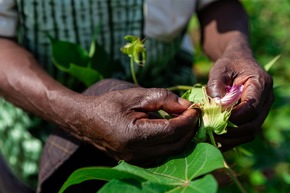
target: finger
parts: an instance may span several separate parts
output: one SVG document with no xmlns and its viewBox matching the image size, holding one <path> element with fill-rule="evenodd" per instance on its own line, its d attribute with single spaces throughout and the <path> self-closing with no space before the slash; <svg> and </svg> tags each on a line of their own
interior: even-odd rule
<svg viewBox="0 0 290 193">
<path fill-rule="evenodd" d="M 235 124 L 238 125 L 251 121 L 257 118 L 258 114 L 258 113 L 254 107 L 253 107 L 251 103 L 247 101 L 244 101 L 240 103 L 231 111 L 231 115 L 229 120 Z"/>
<path fill-rule="evenodd" d="M 209 77 L 209 79 L 207 85 L 207 92 L 210 97 L 215 98 L 221 98 L 225 95 L 226 91 L 226 86 L 231 85 L 231 75 L 227 73 L 232 71 L 228 69 L 227 65 L 221 65 L 218 61 L 214 66 L 210 72 Z"/>
<path fill-rule="evenodd" d="M 135 121 L 133 128 L 134 128 L 134 136 L 139 136 L 133 140 L 137 142 L 144 139 L 153 145 L 154 144 L 168 143 L 176 140 L 177 139 L 190 133 L 194 134 L 196 131 L 195 127 L 198 121 L 199 112 L 194 109 L 188 109 L 180 115 L 169 120 L 165 119 L 154 119 L 142 118 Z"/>
<path fill-rule="evenodd" d="M 142 163 L 143 164 L 164 156 L 173 155 L 183 150 L 184 146 L 192 140 L 195 134 L 197 129 L 196 124 L 198 120 L 197 116 L 199 112 L 194 109 L 189 109 L 177 117 L 173 118 L 169 120 L 164 119 L 156 120 L 157 119 L 150 120 L 143 118 L 136 121 L 137 126 L 138 130 L 133 130 L 138 133 L 138 137 L 129 143 L 126 149 L 128 151 L 122 158 L 132 163 L 138 164 Z"/>
<path fill-rule="evenodd" d="M 266 100 L 262 103 L 261 104 L 261 108 L 259 111 L 255 108 L 251 102 L 247 101 L 243 101 L 234 108 L 231 113 L 230 121 L 238 125 L 245 123 L 246 123 L 255 119 L 258 118 L 259 122 L 262 122 L 258 124 L 262 124 L 265 118 L 266 118 L 270 110 L 272 104 L 274 100 L 274 96 L 273 92 L 270 92 L 265 98 Z"/>
<path fill-rule="evenodd" d="M 228 130 L 226 134 L 220 135 L 216 135 L 216 139 L 222 146 L 221 150 L 225 151 L 231 149 L 236 146 L 253 141 L 258 134 L 261 133 L 262 129 L 262 125 L 270 109 L 269 106 L 271 105 L 264 105 L 265 108 L 262 109 L 262 113 L 255 119 L 254 120 L 241 125 L 236 128 L 228 128 Z M 268 101 L 272 99 L 267 100 Z"/>
<path fill-rule="evenodd" d="M 271 77 L 266 73 L 259 71 L 257 71 L 257 75 L 253 74 L 250 76 L 245 76 L 248 78 L 244 80 L 243 86 L 244 84 L 244 90 L 241 97 L 241 102 L 246 102 L 251 106 L 252 110 L 254 110 L 259 114 L 267 98 L 274 98 L 273 89 L 273 82 Z"/>
<path fill-rule="evenodd" d="M 149 166 L 153 164 L 155 164 L 162 159 L 181 153 L 190 142 L 194 136 L 194 132 L 189 134 L 178 138 L 174 141 L 167 142 L 155 144 L 154 145 L 150 144 L 147 145 L 149 146 L 143 145 L 140 150 L 140 148 L 130 150 L 131 158 L 130 160 L 127 160 L 128 162 L 144 166 Z"/>
<path fill-rule="evenodd" d="M 186 110 L 191 104 L 190 102 L 165 89 L 148 89 L 144 96 L 141 99 L 139 108 L 144 111 L 149 112 L 153 112 L 161 109 L 169 113 L 178 114 L 179 114 Z"/>
<path fill-rule="evenodd" d="M 245 82 L 244 86 L 244 90 L 241 97 L 241 102 L 246 102 L 251 108 L 257 112 L 261 112 L 260 111 L 264 102 L 264 95 L 268 94 L 266 93 L 265 92 L 263 87 L 258 81 L 254 80 L 249 81 Z"/>
<path fill-rule="evenodd" d="M 194 133 L 196 132 L 197 128 L 196 126 L 198 122 L 200 115 L 200 111 L 196 109 L 188 109 L 180 115 L 176 117 L 169 120 L 169 123 L 174 130 L 176 130 L 177 134 L 184 135 L 185 135 L 187 134 L 186 129 L 183 130 L 179 128 L 188 128 L 191 132 L 191 130 L 195 130 Z"/>
</svg>

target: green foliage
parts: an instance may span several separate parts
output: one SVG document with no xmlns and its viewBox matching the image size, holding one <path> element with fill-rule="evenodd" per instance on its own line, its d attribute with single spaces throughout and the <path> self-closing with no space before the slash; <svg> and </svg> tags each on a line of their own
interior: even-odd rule
<svg viewBox="0 0 290 193">
<path fill-rule="evenodd" d="M 261 0 L 242 0 L 245 7 L 248 12 L 250 20 L 250 34 L 251 38 L 250 40 L 253 50 L 255 56 L 261 64 L 265 64 L 278 55 L 281 55 L 280 59 L 274 67 L 269 71 L 274 78 L 275 84 L 279 85 L 283 85 L 290 80 L 290 66 L 286 64 L 288 64 L 290 60 L 290 42 L 288 26 L 290 26 L 290 1 L 284 0 L 275 1 L 269 0 L 259 1 Z"/>
<path fill-rule="evenodd" d="M 33 137 L 29 131 L 29 130 L 34 124 L 34 120 L 29 117 L 27 113 L 9 103 L 5 101 L 0 97 L 0 152 L 6 160 L 8 164 L 16 175 L 22 180 L 33 187 L 36 187 L 37 182 L 38 165 L 42 147 L 41 141 Z"/>
<path fill-rule="evenodd" d="M 125 40 L 130 41 L 126 45 L 121 48 L 121 51 L 125 54 L 132 58 L 135 63 L 142 65 L 145 63 L 146 59 L 146 51 L 144 45 L 144 41 L 146 40 L 140 40 L 138 37 L 130 35 L 126 35 L 128 36 L 125 36 Z"/>
<path fill-rule="evenodd" d="M 192 102 L 194 101 L 196 103 L 203 103 L 204 96 L 203 94 L 203 90 L 202 92 L 201 86 L 197 85 L 198 86 L 195 86 L 185 92 L 182 96 L 182 98 L 184 98 Z"/>
<path fill-rule="evenodd" d="M 131 74 L 134 82 L 137 86 L 139 84 L 135 74 L 134 63 L 136 63 L 142 66 L 145 64 L 146 60 L 146 50 L 144 46 L 144 41 L 146 40 L 140 40 L 138 37 L 130 35 L 126 35 L 128 36 L 125 36 L 125 40 L 129 41 L 130 42 L 120 48 L 121 52 L 122 52 L 127 55 L 131 58 L 130 62 Z"/>
<path fill-rule="evenodd" d="M 191 192 L 206 193 L 217 192 L 217 183 L 212 175 L 208 174 L 208 173 L 220 168 L 224 168 L 223 157 L 219 150 L 207 143 L 200 143 L 195 146 L 193 142 L 184 152 L 169 159 L 159 166 L 151 168 L 142 168 L 127 163 L 123 161 L 115 167 L 111 168 L 98 167 L 84 168 L 75 171 L 67 180 L 59 192 L 61 193 L 69 186 L 80 183 L 86 180 L 90 180 L 94 179 L 99 180 L 108 180 L 109 182 L 98 191 L 101 192 L 129 192 L 136 193 L 143 192 L 141 193 L 152 192 Z"/>
<path fill-rule="evenodd" d="M 60 70 L 68 73 L 83 83 L 87 86 L 89 86 L 94 83 L 102 79 L 103 78 L 101 74 L 96 70 L 92 68 L 91 63 L 93 57 L 94 59 L 94 52 L 90 54 L 85 50 L 82 48 L 77 44 L 64 41 L 57 40 L 51 37 L 50 36 L 51 43 L 52 55 L 53 61 L 57 68 Z"/>
</svg>

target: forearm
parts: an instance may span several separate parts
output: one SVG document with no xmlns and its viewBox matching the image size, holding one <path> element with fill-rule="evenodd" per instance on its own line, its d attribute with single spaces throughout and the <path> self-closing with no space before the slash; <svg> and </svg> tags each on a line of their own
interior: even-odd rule
<svg viewBox="0 0 290 193">
<path fill-rule="evenodd" d="M 94 145 L 100 145 L 103 134 L 107 132 L 105 128 L 107 122 L 103 120 L 103 112 L 106 107 L 103 103 L 108 99 L 103 95 L 112 91 L 122 90 L 136 87 L 136 85 L 123 81 L 111 79 L 101 81 L 88 88 L 83 94 L 77 93 L 63 86 L 47 74 L 36 61 L 31 54 L 11 40 L 4 39 L 0 39 L 0 95 L 9 101 L 25 110 L 57 125 L 71 134 L 80 139 L 86 141 L 92 141 L 89 136 L 94 135 Z"/>
<path fill-rule="evenodd" d="M 201 32 L 201 40 L 202 46 L 204 51 L 208 57 L 215 61 L 223 55 L 230 51 L 238 57 L 251 57 L 252 54 L 250 48 L 248 40 L 248 18 L 246 13 L 239 1 L 231 0 L 221 0 L 213 3 L 198 13 L 198 17 L 200 22 Z"/>
<path fill-rule="evenodd" d="M 65 105 L 77 94 L 66 88 L 50 77 L 37 63 L 31 54 L 14 42 L 7 39 L 0 39 L 0 93 L 2 97 L 25 110 L 30 112 L 42 118 L 60 125 L 65 126 L 62 121 L 67 113 L 62 114 L 62 111 L 67 112 L 71 110 L 69 105 Z"/>
</svg>

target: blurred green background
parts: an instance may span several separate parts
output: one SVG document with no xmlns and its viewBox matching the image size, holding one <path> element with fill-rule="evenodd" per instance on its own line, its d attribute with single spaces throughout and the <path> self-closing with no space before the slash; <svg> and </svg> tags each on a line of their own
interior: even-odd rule
<svg viewBox="0 0 290 193">
<path fill-rule="evenodd" d="M 250 22 L 251 45 L 255 56 L 259 63 L 263 66 L 280 54 L 280 57 L 274 64 L 268 72 L 273 76 L 275 92 L 275 101 L 270 113 L 263 126 L 263 130 L 262 134 L 258 136 L 256 140 L 241 147 L 237 153 L 233 151 L 226 153 L 226 157 L 234 171 L 235 171 L 246 188 L 251 193 L 275 193 L 290 192 L 290 0 L 241 0 L 249 14 Z M 194 69 L 199 82 L 205 82 L 210 68 L 209 61 L 203 54 L 198 44 L 197 42 L 195 46 L 196 52 Z M 189 28 L 193 41 L 198 42 L 197 33 L 198 35 L 198 26 L 195 19 L 193 19 Z M 219 192 L 237 192 L 235 184 L 220 189 Z"/>
</svg>

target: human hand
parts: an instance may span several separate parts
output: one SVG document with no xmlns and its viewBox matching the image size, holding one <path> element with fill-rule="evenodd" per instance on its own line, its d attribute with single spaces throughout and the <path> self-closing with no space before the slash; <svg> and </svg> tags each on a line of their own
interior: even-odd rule
<svg viewBox="0 0 290 193">
<path fill-rule="evenodd" d="M 216 136 L 216 141 L 222 145 L 221 150 L 224 151 L 228 150 L 236 146 L 252 141 L 261 130 L 261 127 L 270 110 L 272 104 L 274 100 L 273 87 L 273 81 L 269 74 L 262 69 L 253 58 L 236 59 L 229 57 L 223 57 L 216 61 L 216 62 L 211 70 L 207 86 L 207 90 L 210 96 L 214 98 L 217 97 L 222 98 L 225 94 L 225 87 L 228 85 L 244 85 L 244 90 L 240 102 L 232 111 L 230 121 L 239 127 L 235 128 L 228 128 L 226 134 Z"/>
<path fill-rule="evenodd" d="M 195 126 L 198 120 L 198 112 L 194 109 L 188 109 L 191 103 L 164 89 L 147 89 L 139 87 L 106 92 L 96 97 L 85 96 L 82 102 L 90 105 L 81 109 L 84 116 L 78 117 L 80 130 L 78 130 L 80 138 L 94 145 L 101 150 L 118 160 L 125 160 L 132 163 L 141 164 L 153 161 L 159 158 L 180 152 L 189 141 L 194 137 L 197 128 Z M 174 116 L 168 120 L 157 116 L 157 110 L 163 110 Z M 92 89 L 88 89 L 84 94 L 93 94 Z"/>
<path fill-rule="evenodd" d="M 92 96 L 96 96 L 109 92 L 113 91 L 122 90 L 126 89 L 140 87 L 130 82 L 120 80 L 116 79 L 104 79 L 94 84 L 88 88 L 82 93 L 85 95 Z"/>
</svg>

